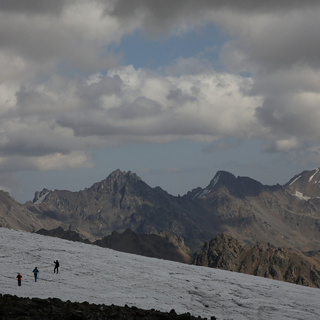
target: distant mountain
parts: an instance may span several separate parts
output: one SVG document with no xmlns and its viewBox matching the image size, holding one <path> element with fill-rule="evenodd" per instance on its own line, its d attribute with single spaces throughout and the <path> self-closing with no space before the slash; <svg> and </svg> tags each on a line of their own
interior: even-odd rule
<svg viewBox="0 0 320 320">
<path fill-rule="evenodd" d="M 252 247 L 246 248 L 240 244 L 237 240 L 224 234 L 218 234 L 211 242 L 206 242 L 201 251 L 196 257 L 193 264 L 249 274 L 302 285 L 320 288 L 320 272 L 319 253 L 317 259 L 310 257 L 286 248 L 276 247 L 270 247 L 269 245 L 260 243 Z"/>
<path fill-rule="evenodd" d="M 110 235 L 114 230 L 121 233 L 128 229 L 140 234 L 159 234 L 163 232 L 168 232 L 178 237 L 183 236 L 187 245 L 194 248 L 198 247 L 211 234 L 198 227 L 191 217 L 191 211 L 196 211 L 193 204 L 188 201 L 182 201 L 178 198 L 170 195 L 159 187 L 151 188 L 134 173 L 116 170 L 105 179 L 89 188 L 78 192 L 62 191 L 50 191 L 46 189 L 36 193 L 33 203 L 28 205 L 29 210 L 34 210 L 44 215 L 60 222 L 63 228 L 76 231 L 92 241 Z"/>
<path fill-rule="evenodd" d="M 199 199 L 207 197 L 210 193 L 214 193 L 215 191 L 219 191 L 223 194 L 223 190 L 229 194 L 236 197 L 241 198 L 249 196 L 257 196 L 265 189 L 269 189 L 269 187 L 264 186 L 259 182 L 253 179 L 246 177 L 236 177 L 232 174 L 228 172 L 224 171 L 218 171 L 214 178 L 211 181 L 208 186 L 204 189 L 199 188 L 192 191 L 188 195 L 194 199 Z"/>
<path fill-rule="evenodd" d="M 320 190 L 318 182 L 319 168 L 312 171 L 305 171 L 284 185 L 266 186 L 252 179 L 245 177 L 236 177 L 229 173 L 221 171 L 217 173 L 208 186 L 204 189 L 198 188 L 188 193 L 186 197 L 203 210 L 202 214 L 208 216 L 208 222 L 212 218 L 219 222 L 221 232 L 229 234 L 245 243 L 253 244 L 258 241 L 269 242 L 275 245 L 295 248 L 301 251 L 316 250 L 320 244 Z M 210 228 L 210 222 L 206 225 Z"/>
<path fill-rule="evenodd" d="M 291 179 L 285 186 L 286 190 L 300 200 L 309 201 L 309 200 L 316 204 L 320 204 L 320 169 L 317 168 L 311 171 L 304 171 Z"/>
<path fill-rule="evenodd" d="M 247 177 L 237 177 L 225 171 L 218 171 L 206 188 L 195 189 L 180 197 L 172 196 L 159 187 L 151 188 L 134 173 L 117 170 L 111 173 L 106 179 L 78 192 L 72 192 L 65 190 L 43 190 L 35 193 L 33 201 L 21 206 L 6 194 L 0 204 L 0 216 L 3 226 L 19 228 L 26 230 L 54 229 L 60 226 L 65 230 L 75 231 L 85 238 L 94 241 L 110 236 L 114 232 L 121 234 L 128 229 L 137 234 L 155 234 L 168 239 L 187 254 L 200 250 L 204 242 L 209 241 L 220 233 L 228 234 L 244 244 L 254 245 L 257 241 L 268 242 L 277 247 L 287 247 L 302 251 L 320 250 L 320 173 L 318 168 L 297 175 L 284 185 L 266 186 L 255 180 Z M 8 209 L 13 219 L 8 218 Z"/>
<path fill-rule="evenodd" d="M 0 227 L 3 227 L 17 229 L 33 232 L 41 228 L 51 228 L 56 227 L 60 225 L 60 221 L 54 220 L 46 216 L 43 216 L 41 212 L 34 212 L 33 210 L 29 210 L 26 206 L 22 205 L 17 202 L 6 192 L 0 190 Z"/>
</svg>

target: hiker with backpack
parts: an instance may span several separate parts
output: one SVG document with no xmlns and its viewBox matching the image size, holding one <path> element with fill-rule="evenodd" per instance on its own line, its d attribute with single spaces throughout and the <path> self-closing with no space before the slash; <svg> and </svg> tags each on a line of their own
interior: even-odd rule
<svg viewBox="0 0 320 320">
<path fill-rule="evenodd" d="M 37 279 L 39 271 L 36 266 L 35 269 L 33 271 L 35 279 L 35 282 L 37 282 Z"/>
<path fill-rule="evenodd" d="M 58 275 L 58 273 L 59 263 L 57 259 L 56 261 L 54 261 L 55 266 L 54 269 L 54 274 L 56 270 Z"/>
</svg>

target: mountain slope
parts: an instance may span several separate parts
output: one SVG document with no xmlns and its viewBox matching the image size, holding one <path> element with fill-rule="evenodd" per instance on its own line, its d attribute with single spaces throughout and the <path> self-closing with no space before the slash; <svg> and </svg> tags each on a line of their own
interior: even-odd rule
<svg viewBox="0 0 320 320">
<path fill-rule="evenodd" d="M 154 309 L 167 312 L 173 309 L 179 314 L 188 312 L 192 315 L 209 319 L 214 315 L 217 319 L 250 320 L 288 319 L 293 320 L 318 320 L 320 316 L 319 304 L 320 291 L 316 289 L 243 274 L 210 268 L 189 265 L 168 261 L 127 254 L 95 246 L 6 229 L 0 227 L 0 293 L 24 297 L 59 298 L 63 300 L 122 306 L 126 305 L 146 309 Z M 53 273 L 54 259 L 60 260 L 59 275 Z M 39 270 L 39 282 L 34 282 L 32 271 L 36 265 Z M 17 287 L 16 271 L 23 275 L 21 287 Z"/>
</svg>

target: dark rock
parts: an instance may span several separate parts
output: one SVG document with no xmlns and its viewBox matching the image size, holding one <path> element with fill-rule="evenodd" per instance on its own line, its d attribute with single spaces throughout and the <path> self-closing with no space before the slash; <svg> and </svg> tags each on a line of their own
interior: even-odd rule
<svg viewBox="0 0 320 320">
<path fill-rule="evenodd" d="M 86 320 L 97 319 L 104 320 L 108 319 L 127 320 L 176 320 L 174 319 L 186 320 L 205 319 L 203 318 L 193 316 L 189 313 L 178 315 L 173 309 L 169 312 L 161 312 L 153 309 L 151 310 L 145 310 L 134 307 L 125 306 L 123 307 L 111 305 L 112 306 L 90 304 L 86 302 L 82 303 L 75 302 L 73 303 L 69 301 L 65 302 L 55 298 L 44 299 L 32 298 L 34 299 L 24 298 L 18 298 L 17 296 L 5 295 L 0 294 L 0 319 L 3 320 L 59 320 Z M 211 319 L 215 319 L 215 317 L 211 317 Z"/>
</svg>

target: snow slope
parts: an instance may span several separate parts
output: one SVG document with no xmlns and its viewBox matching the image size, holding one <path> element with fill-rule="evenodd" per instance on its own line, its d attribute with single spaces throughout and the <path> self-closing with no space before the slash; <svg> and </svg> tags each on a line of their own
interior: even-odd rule
<svg viewBox="0 0 320 320">
<path fill-rule="evenodd" d="M 298 319 L 305 320 L 320 319 L 320 290 L 262 278 L 215 269 L 184 264 L 123 253 L 91 245 L 79 243 L 18 231 L 0 228 L 0 293 L 29 297 L 55 297 L 65 300 L 111 305 L 110 304 L 135 306 L 145 309 L 153 309 L 169 312 L 172 308 L 178 313 L 190 312 L 194 316 L 208 317 L 215 316 L 219 319 L 260 319 Z M 35 284 L 32 271 L 36 265 L 39 270 L 39 280 Z M 53 273 L 54 263 L 57 258 L 60 263 L 60 271 L 58 275 Z M 18 271 L 23 275 L 22 286 L 18 288 L 16 277 Z"/>
</svg>

